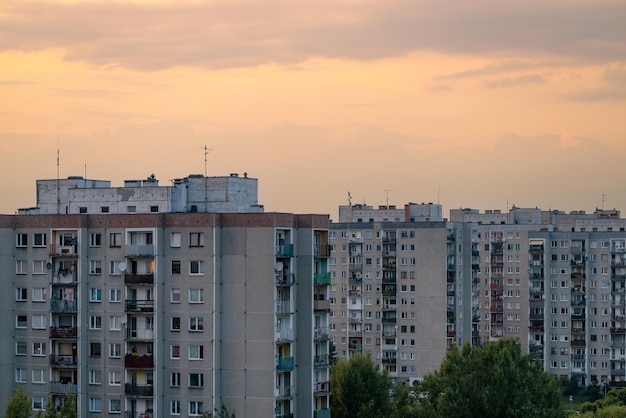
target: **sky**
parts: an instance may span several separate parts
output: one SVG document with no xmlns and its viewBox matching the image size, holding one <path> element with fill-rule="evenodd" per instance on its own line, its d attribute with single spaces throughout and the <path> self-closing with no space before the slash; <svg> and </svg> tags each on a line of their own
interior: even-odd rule
<svg viewBox="0 0 626 418">
<path fill-rule="evenodd" d="M 18 208 L 35 206 L 35 180 L 78 175 L 107 180 L 120 187 L 125 179 L 142 179 L 154 174 L 164 186 L 172 179 L 206 172 L 211 177 L 245 172 L 259 180 L 259 202 L 268 211 L 337 214 L 337 207 L 351 202 L 371 205 L 440 202 L 445 212 L 462 207 L 505 210 L 511 206 L 566 210 L 626 209 L 626 1 L 529 0 L 524 2 L 401 0 L 231 0 L 199 1 L 1 0 L 0 5 L 0 175 L 0 213 L 12 214 Z"/>
</svg>

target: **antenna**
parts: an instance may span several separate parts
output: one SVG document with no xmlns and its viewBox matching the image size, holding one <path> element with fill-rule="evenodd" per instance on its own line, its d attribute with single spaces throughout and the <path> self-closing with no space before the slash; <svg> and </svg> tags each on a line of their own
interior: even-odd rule
<svg viewBox="0 0 626 418">
<path fill-rule="evenodd" d="M 207 156 L 209 153 L 210 152 L 214 150 L 209 148 L 205 145 L 202 147 L 199 148 L 204 150 L 204 175 L 206 178 L 207 174 Z"/>
<path fill-rule="evenodd" d="M 389 192 L 393 190 L 387 189 L 383 190 L 386 192 L 386 204 L 388 208 L 389 205 Z"/>
<path fill-rule="evenodd" d="M 57 149 L 57 161 L 56 159 L 57 171 L 56 181 L 57 189 L 57 214 L 60 214 L 60 151 L 59 140 L 58 138 Z"/>
<path fill-rule="evenodd" d="M 348 200 L 349 206 L 352 206 L 351 202 L 352 200 L 351 194 L 348 190 L 347 194 L 348 196 Z"/>
<path fill-rule="evenodd" d="M 604 193 L 603 192 L 601 196 L 602 200 L 602 210 L 604 210 L 604 205 L 607 195 Z"/>
<path fill-rule="evenodd" d="M 440 202 L 440 184 L 438 184 L 437 200 L 437 203 L 439 206 Z"/>
</svg>

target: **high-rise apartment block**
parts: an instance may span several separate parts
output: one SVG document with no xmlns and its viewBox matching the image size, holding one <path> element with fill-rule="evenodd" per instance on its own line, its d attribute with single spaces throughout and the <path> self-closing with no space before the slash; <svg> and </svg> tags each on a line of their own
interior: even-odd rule
<svg viewBox="0 0 626 418">
<path fill-rule="evenodd" d="M 79 417 L 150 417 L 195 416 L 223 405 L 240 417 L 330 417 L 329 396 L 330 339 L 329 334 L 328 216 L 264 213 L 256 201 L 256 180 L 232 175 L 221 179 L 192 176 L 162 189 L 152 177 L 143 182 L 127 182 L 124 188 L 110 188 L 108 182 L 78 178 L 38 182 L 38 206 L 13 215 L 0 215 L 0 239 L 1 293 L 0 372 L 8 377 L 0 388 L 1 410 L 15 385 L 23 385 L 32 398 L 35 411 L 44 408 L 49 394 L 57 406 L 68 393 L 76 395 Z"/>
</svg>

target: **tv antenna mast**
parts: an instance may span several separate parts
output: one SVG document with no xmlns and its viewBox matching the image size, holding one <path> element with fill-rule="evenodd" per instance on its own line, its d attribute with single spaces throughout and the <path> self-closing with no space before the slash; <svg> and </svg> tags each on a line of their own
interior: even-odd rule
<svg viewBox="0 0 626 418">
<path fill-rule="evenodd" d="M 393 190 L 387 189 L 383 190 L 386 192 L 386 205 L 388 208 L 389 204 L 389 192 Z"/>
<path fill-rule="evenodd" d="M 202 147 L 199 148 L 204 150 L 204 175 L 206 178 L 207 174 L 207 156 L 213 149 L 207 147 L 207 145 L 205 145 Z"/>
</svg>

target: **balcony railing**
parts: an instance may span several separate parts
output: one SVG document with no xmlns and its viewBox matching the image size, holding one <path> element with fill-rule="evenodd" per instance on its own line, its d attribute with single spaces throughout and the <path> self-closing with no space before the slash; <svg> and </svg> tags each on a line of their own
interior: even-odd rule
<svg viewBox="0 0 626 418">
<path fill-rule="evenodd" d="M 292 357 L 279 357 L 276 362 L 276 369 L 279 371 L 292 371 L 294 368 L 294 358 Z"/>
<path fill-rule="evenodd" d="M 127 328 L 127 339 L 145 341 L 149 341 L 154 339 L 154 330 L 150 329 L 137 329 Z"/>
<path fill-rule="evenodd" d="M 77 327 L 50 327 L 49 331 L 50 338 L 61 339 L 77 339 Z"/>
<path fill-rule="evenodd" d="M 331 410 L 329 409 L 321 409 L 319 410 L 315 410 L 314 413 L 314 418 L 331 418 Z"/>
<path fill-rule="evenodd" d="M 154 312 L 154 300 L 126 300 L 126 312 L 132 313 L 133 312 Z"/>
<path fill-rule="evenodd" d="M 330 285 L 331 275 L 328 271 L 324 273 L 315 273 L 314 276 L 314 285 Z"/>
<path fill-rule="evenodd" d="M 326 367 L 330 365 L 330 358 L 328 354 L 323 354 L 325 355 L 315 355 L 314 358 L 314 367 Z"/>
<path fill-rule="evenodd" d="M 330 393 L 330 383 L 329 381 L 325 381 L 323 382 L 317 382 L 315 385 L 314 390 L 315 394 L 319 394 Z"/>
<path fill-rule="evenodd" d="M 154 389 L 152 385 L 143 385 L 125 384 L 125 394 L 129 396 L 148 397 L 152 397 L 153 395 Z"/>
<path fill-rule="evenodd" d="M 78 250 L 76 245 L 60 245 L 54 244 L 50 246 L 50 256 L 55 258 L 62 257 L 78 257 Z"/>
<path fill-rule="evenodd" d="M 130 244 L 125 246 L 125 253 L 127 257 L 152 257 L 155 255 L 154 244 Z"/>
<path fill-rule="evenodd" d="M 295 284 L 295 275 L 284 271 L 280 272 L 275 273 L 275 279 L 276 285 L 281 286 L 290 286 L 294 284 Z"/>
<path fill-rule="evenodd" d="M 50 382 L 50 394 L 77 394 L 77 384 L 71 383 L 54 382 Z"/>
<path fill-rule="evenodd" d="M 294 388 L 291 386 L 280 386 L 276 388 L 275 389 L 275 398 L 282 399 L 289 398 L 296 394 L 295 393 Z"/>
<path fill-rule="evenodd" d="M 154 363 L 153 356 L 149 355 L 145 355 L 125 354 L 125 367 L 128 368 L 146 369 L 150 369 L 154 367 Z"/>
<path fill-rule="evenodd" d="M 154 281 L 154 274 L 150 273 L 144 274 L 137 274 L 126 273 L 124 276 L 124 280 L 126 284 L 139 284 L 152 285 Z"/>
<path fill-rule="evenodd" d="M 319 244 L 315 246 L 314 251 L 314 256 L 317 257 L 329 257 L 331 252 L 331 245 L 329 245 Z"/>
<path fill-rule="evenodd" d="M 65 366 L 68 367 L 72 367 L 76 366 L 77 362 L 77 358 L 71 355 L 51 355 L 50 358 L 50 363 L 52 366 L 61 367 Z"/>
<path fill-rule="evenodd" d="M 319 340 L 325 340 L 329 338 L 329 328 L 327 327 L 320 327 L 315 329 L 314 334 L 314 339 Z"/>
<path fill-rule="evenodd" d="M 68 313 L 77 313 L 77 301 L 61 300 L 62 299 L 52 298 L 51 301 L 51 311 L 54 313 L 61 313 L 59 312 Z"/>
<path fill-rule="evenodd" d="M 330 302 L 327 298 L 327 300 L 314 300 L 314 310 L 330 310 Z"/>
<path fill-rule="evenodd" d="M 280 245 L 276 245 L 275 251 L 275 255 L 278 257 L 292 257 L 293 255 L 293 244 L 284 244 Z"/>
<path fill-rule="evenodd" d="M 276 304 L 276 312 L 279 314 L 288 314 L 293 312 L 292 304 L 291 301 L 278 301 Z"/>
</svg>

